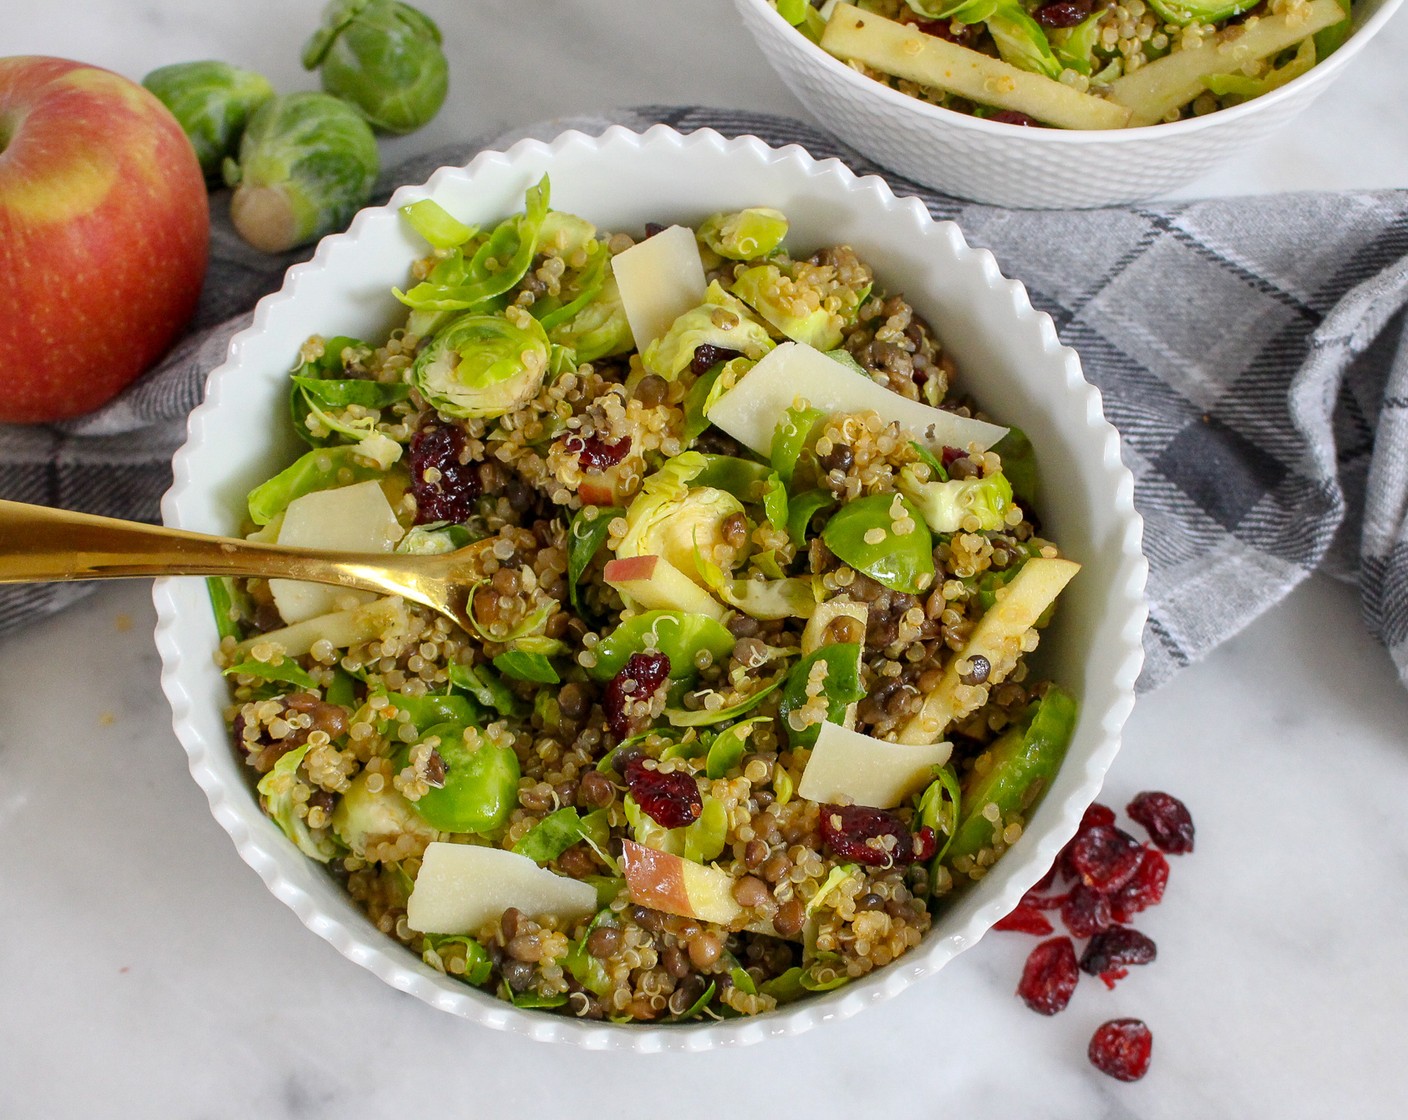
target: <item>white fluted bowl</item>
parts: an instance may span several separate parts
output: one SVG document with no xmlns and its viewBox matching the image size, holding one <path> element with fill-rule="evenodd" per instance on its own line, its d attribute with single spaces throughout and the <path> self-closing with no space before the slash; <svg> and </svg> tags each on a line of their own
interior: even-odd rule
<svg viewBox="0 0 1408 1120">
<path fill-rule="evenodd" d="M 793 1034 L 888 998 L 976 942 L 1041 875 L 1077 827 L 1118 748 L 1140 666 L 1146 568 L 1130 473 L 1120 462 L 1118 441 L 1074 352 L 1060 345 L 1048 315 L 1034 311 L 1021 284 L 1003 278 L 991 253 L 969 247 L 953 223 L 935 223 L 915 199 L 897 199 L 878 177 L 859 178 L 836 160 L 817 162 L 799 148 L 771 149 L 753 137 L 728 140 L 707 130 L 686 136 L 660 126 L 641 135 L 615 127 L 597 139 L 570 131 L 549 145 L 531 140 L 436 173 L 425 186 L 402 188 L 388 206 L 362 211 L 345 234 L 324 239 L 311 262 L 291 268 L 280 291 L 259 301 L 252 326 L 233 338 L 227 361 L 211 374 L 204 403 L 194 411 L 162 509 L 168 525 L 226 533 L 237 531 L 245 494 L 297 453 L 287 426 L 287 372 L 307 334 L 373 336 L 388 329 L 403 310 L 389 294 L 421 251 L 393 207 L 428 195 L 468 222 L 487 223 L 520 209 L 525 188 L 549 172 L 554 206 L 583 215 L 605 229 L 638 230 L 648 221 L 697 223 L 711 212 L 751 205 L 775 206 L 790 216 L 795 246 L 851 243 L 891 291 L 903 291 L 934 324 L 980 401 L 1030 434 L 1047 484 L 1039 503 L 1045 528 L 1086 566 L 1066 594 L 1042 646 L 1048 672 L 1081 699 L 1079 722 L 1067 759 L 1020 841 L 974 889 L 943 914 L 919 948 L 859 982 L 757 1018 L 666 1026 L 623 1026 L 589 1022 L 516 1008 L 437 972 L 376 929 L 321 866 L 305 858 L 259 810 L 247 767 L 237 759 L 222 717 L 227 687 L 211 656 L 218 640 L 204 586 L 199 580 L 161 579 L 154 589 L 163 686 L 173 709 L 175 729 L 214 815 L 274 895 L 345 956 L 433 1006 L 495 1028 L 592 1048 L 696 1050 Z"/>
<path fill-rule="evenodd" d="M 835 135 L 877 163 L 938 191 L 983 203 L 1026 208 L 1093 207 L 1137 202 L 1172 192 L 1279 129 L 1307 107 L 1349 67 L 1354 58 L 1400 6 L 1403 0 L 1355 0 L 1352 34 L 1338 50 L 1303 75 L 1263 97 L 1198 118 L 1146 127 L 1112 130 L 1072 130 L 1012 127 L 931 105 L 872 80 L 826 52 L 782 19 L 767 0 L 735 0 L 740 15 L 772 66 L 811 114 Z"/>
</svg>

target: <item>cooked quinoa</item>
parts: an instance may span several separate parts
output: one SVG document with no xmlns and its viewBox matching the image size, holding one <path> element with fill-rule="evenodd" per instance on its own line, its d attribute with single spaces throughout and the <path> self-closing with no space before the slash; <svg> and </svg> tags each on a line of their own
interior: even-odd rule
<svg viewBox="0 0 1408 1120">
<path fill-rule="evenodd" d="M 783 420 L 797 430 L 790 451 L 761 456 L 704 416 L 764 359 L 745 357 L 745 332 L 766 353 L 808 322 L 848 375 L 971 421 L 958 368 L 924 318 L 845 245 L 792 254 L 783 217 L 765 209 L 711 217 L 697 231 L 708 296 L 643 353 L 635 348 L 608 265 L 643 239 L 545 210 L 546 182 L 537 208 L 429 254 L 411 267 L 408 322 L 381 342 L 311 336 L 296 358 L 293 421 L 313 449 L 251 496 L 250 536 L 280 540 L 303 509 L 362 488 L 402 550 L 470 549 L 472 632 L 412 603 L 330 590 L 313 606 L 275 581 L 213 582 L 234 745 L 253 772 L 263 807 L 305 853 L 323 863 L 378 928 L 436 969 L 522 1006 L 623 1023 L 752 1015 L 866 975 L 917 946 L 952 892 L 981 877 L 1020 833 L 1071 726 L 1048 735 L 1060 690 L 1029 678 L 1025 655 L 1038 645 L 1034 624 L 975 649 L 975 629 L 1025 566 L 1059 556 L 1007 479 L 1030 454 L 1023 441 L 929 449 L 880 411 L 815 411 L 801 391 Z M 410 900 L 428 851 L 447 844 L 501 849 L 596 891 L 590 914 L 498 906 L 464 929 L 422 928 Z M 841 727 L 889 743 L 939 740 L 911 734 L 931 697 L 947 688 L 953 699 L 940 753 L 892 804 L 859 805 L 843 790 L 818 801 L 802 796 L 809 762 Z M 510 339 L 496 354 L 497 401 L 458 395 L 436 352 L 478 315 L 477 330 Z M 471 263 L 494 237 L 524 257 L 518 275 L 469 308 L 442 307 L 476 279 Z M 675 611 L 606 568 L 639 555 L 685 572 L 690 604 Z M 690 865 L 716 893 L 669 902 L 640 870 L 646 857 Z M 1048 771 L 1008 773 L 1004 745 L 1042 738 Z M 477 350 L 447 360 L 469 387 Z M 922 495 L 964 496 L 936 513 Z M 743 240 L 751 220 L 776 235 Z"/>
</svg>

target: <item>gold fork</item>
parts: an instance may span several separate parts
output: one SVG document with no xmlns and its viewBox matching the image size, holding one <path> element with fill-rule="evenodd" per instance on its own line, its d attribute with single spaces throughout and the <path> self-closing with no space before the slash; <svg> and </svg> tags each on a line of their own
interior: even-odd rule
<svg viewBox="0 0 1408 1120">
<path fill-rule="evenodd" d="M 470 631 L 469 598 L 474 585 L 484 579 L 480 563 L 493 541 L 480 541 L 450 553 L 427 555 L 310 550 L 223 537 L 10 501 L 0 500 L 0 584 L 182 575 L 287 578 L 397 595 L 434 610 Z"/>
</svg>

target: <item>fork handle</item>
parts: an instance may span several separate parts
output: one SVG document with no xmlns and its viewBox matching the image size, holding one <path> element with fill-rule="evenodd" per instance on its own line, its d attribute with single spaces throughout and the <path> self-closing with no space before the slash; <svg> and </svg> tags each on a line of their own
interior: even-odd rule
<svg viewBox="0 0 1408 1120">
<path fill-rule="evenodd" d="M 356 571 L 358 561 L 366 563 L 374 558 L 353 553 L 329 552 L 315 556 L 274 545 L 181 530 L 0 499 L 0 583 L 53 582 L 172 575 L 257 576 L 306 580 L 386 593 L 386 582 L 365 578 Z"/>
</svg>

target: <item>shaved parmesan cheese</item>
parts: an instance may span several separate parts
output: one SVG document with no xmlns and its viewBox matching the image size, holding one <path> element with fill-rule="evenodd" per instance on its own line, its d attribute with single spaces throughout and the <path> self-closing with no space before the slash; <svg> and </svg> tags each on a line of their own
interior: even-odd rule
<svg viewBox="0 0 1408 1120">
<path fill-rule="evenodd" d="M 809 346 L 799 343 L 782 343 L 766 355 L 708 410 L 707 419 L 765 458 L 771 454 L 774 431 L 784 412 L 800 399 L 828 414 L 874 411 L 886 422 L 898 422 L 911 436 L 937 452 L 947 445 L 967 450 L 972 444 L 985 451 L 1000 439 L 1008 429 L 983 421 L 962 417 L 898 395 Z"/>
<path fill-rule="evenodd" d="M 568 922 L 587 916 L 596 910 L 597 894 L 593 886 L 543 869 L 527 857 L 504 849 L 433 841 L 427 848 L 406 908 L 409 928 L 422 933 L 452 934 L 473 933 L 487 921 L 497 919 L 511 906 L 532 917 L 551 915 Z"/>
<path fill-rule="evenodd" d="M 823 724 L 797 789 L 798 796 L 820 803 L 832 803 L 848 799 L 856 804 L 880 808 L 895 807 L 920 790 L 932 779 L 932 768 L 947 763 L 952 749 L 950 742 L 916 745 L 887 742 L 828 722 Z"/>
<path fill-rule="evenodd" d="M 703 266 L 694 232 L 685 226 L 672 226 L 644 240 L 612 258 L 611 264 L 627 319 L 638 351 L 643 353 L 652 341 L 664 335 L 679 316 L 703 303 L 707 286 Z"/>
<path fill-rule="evenodd" d="M 404 533 L 377 480 L 370 480 L 348 486 L 312 492 L 290 501 L 279 529 L 277 543 L 296 547 L 373 553 L 390 552 Z M 286 579 L 270 579 L 270 590 L 281 617 L 290 624 L 333 612 L 340 607 L 370 602 L 377 597 L 374 593 Z"/>
</svg>

